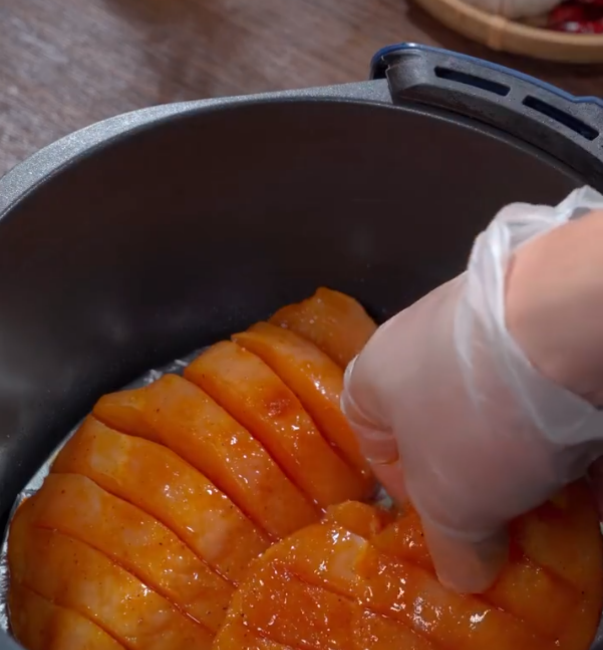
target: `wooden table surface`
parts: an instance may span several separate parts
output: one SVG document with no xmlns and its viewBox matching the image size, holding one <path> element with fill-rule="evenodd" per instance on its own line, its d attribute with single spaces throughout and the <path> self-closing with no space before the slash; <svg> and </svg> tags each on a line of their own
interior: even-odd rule
<svg viewBox="0 0 603 650">
<path fill-rule="evenodd" d="M 91 123 L 119 113 L 161 103 L 366 79 L 370 56 L 383 45 L 406 40 L 436 45 L 497 61 L 550 81 L 576 94 L 603 94 L 603 67 L 569 67 L 496 54 L 447 30 L 405 0 L 11 0 L 0 5 L 0 174 L 36 150 L 63 135 Z"/>
</svg>

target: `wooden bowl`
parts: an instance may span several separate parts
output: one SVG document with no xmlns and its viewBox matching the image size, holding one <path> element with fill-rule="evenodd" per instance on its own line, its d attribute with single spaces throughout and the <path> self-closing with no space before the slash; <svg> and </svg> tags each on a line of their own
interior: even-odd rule
<svg viewBox="0 0 603 650">
<path fill-rule="evenodd" d="M 437 20 L 459 33 L 492 49 L 552 61 L 586 64 L 603 63 L 603 35 L 590 35 L 563 33 L 532 26 L 491 14 L 468 4 L 462 0 L 414 0 L 418 4 Z"/>
</svg>

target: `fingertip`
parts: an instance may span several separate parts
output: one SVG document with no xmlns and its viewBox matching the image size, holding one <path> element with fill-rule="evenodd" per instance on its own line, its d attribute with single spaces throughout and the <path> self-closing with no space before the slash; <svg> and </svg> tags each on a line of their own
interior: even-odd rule
<svg viewBox="0 0 603 650">
<path fill-rule="evenodd" d="M 496 580 L 508 558 L 508 536 L 506 531 L 499 531 L 476 541 L 458 537 L 452 532 L 446 531 L 425 521 L 423 525 L 426 539 L 434 564 L 438 578 L 443 585 L 459 593 L 482 593 L 492 586 Z"/>
<path fill-rule="evenodd" d="M 399 506 L 403 506 L 408 502 L 408 498 L 405 481 L 404 472 L 401 461 L 399 459 L 391 463 L 382 464 L 372 463 L 371 467 L 378 481 L 385 489 L 390 498 Z"/>
<path fill-rule="evenodd" d="M 344 374 L 343 389 L 340 398 L 340 408 L 346 418 L 355 430 L 359 426 L 363 426 L 367 427 L 371 424 L 367 418 L 365 418 L 355 399 L 354 395 L 355 391 L 353 385 L 354 367 L 359 356 L 355 356 L 347 366 Z"/>
<path fill-rule="evenodd" d="M 357 365 L 358 355 L 347 366 L 344 376 L 344 384 L 340 402 L 341 409 L 355 434 L 362 454 L 370 464 L 377 479 L 396 503 L 403 505 L 407 500 L 403 468 L 399 456 L 397 440 L 392 430 L 387 424 L 385 419 L 376 414 L 380 413 L 372 389 L 375 385 L 366 369 Z"/>
<path fill-rule="evenodd" d="M 348 421 L 358 440 L 361 452 L 371 464 L 380 465 L 395 463 L 398 459 L 398 446 L 392 431 L 371 415 L 367 414 L 366 405 L 361 406 L 356 396 L 357 390 L 353 381 L 353 372 L 357 356 L 347 367 L 344 379 L 344 389 L 341 396 L 340 405 L 342 411 Z"/>
<path fill-rule="evenodd" d="M 357 354 L 349 363 L 346 368 L 344 374 L 344 394 L 349 388 L 354 370 L 354 368 L 358 358 Z"/>
</svg>

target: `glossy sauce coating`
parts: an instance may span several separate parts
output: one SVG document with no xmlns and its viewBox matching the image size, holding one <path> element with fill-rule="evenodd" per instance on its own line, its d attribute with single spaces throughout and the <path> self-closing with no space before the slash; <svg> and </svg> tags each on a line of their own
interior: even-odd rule
<svg viewBox="0 0 603 650">
<path fill-rule="evenodd" d="M 336 447 L 347 461 L 365 476 L 364 498 L 370 497 L 376 486 L 368 464 L 361 453 L 355 436 L 340 408 L 340 400 L 343 389 L 343 370 L 323 352 L 310 342 L 290 330 L 279 327 L 269 323 L 258 323 L 245 332 L 234 335 L 233 340 L 243 347 L 260 357 L 283 381 L 295 394 L 327 440 Z"/>
<path fill-rule="evenodd" d="M 104 555 L 85 544 L 56 532 L 35 527 L 30 515 L 34 515 L 35 495 L 20 507 L 13 521 L 9 546 L 9 566 L 13 580 L 35 591 L 44 598 L 61 606 L 72 609 L 97 624 L 127 648 L 133 650 L 184 650 L 194 647 L 200 650 L 211 648 L 213 634 L 178 609 Z"/>
<path fill-rule="evenodd" d="M 288 646 L 279 643 L 266 637 L 262 636 L 258 633 L 253 631 L 242 622 L 240 618 L 226 621 L 222 629 L 227 631 L 223 636 L 227 637 L 230 644 L 228 647 L 232 650 L 239 650 L 242 648 L 246 648 L 254 650 L 297 650 Z"/>
<path fill-rule="evenodd" d="M 574 484 L 564 492 L 565 507 L 549 504 L 516 521 L 512 527 L 512 555 L 499 581 L 483 596 L 458 595 L 441 586 L 435 577 L 416 514 L 409 510 L 392 521 L 390 515 L 362 504 L 344 504 L 330 509 L 322 523 L 306 528 L 271 548 L 254 564 L 253 571 L 234 596 L 226 623 L 216 641 L 215 650 L 235 650 L 228 627 L 236 619 L 255 633 L 296 648 L 351 650 L 386 648 L 385 639 L 399 639 L 400 647 L 441 650 L 516 650 L 523 647 L 538 650 L 587 650 L 595 634 L 603 603 L 603 546 L 592 496 L 583 484 Z M 369 623 L 382 633 L 368 634 Z M 574 551 L 584 542 L 585 556 Z"/>
<path fill-rule="evenodd" d="M 221 575 L 234 584 L 245 576 L 249 562 L 260 554 L 269 543 L 234 504 L 207 479 L 170 450 L 148 441 L 119 433 L 89 417 L 60 453 L 51 468 L 52 473 L 81 474 L 90 478 L 107 491 L 135 505 L 157 519 L 170 529 L 198 555 Z"/>
<path fill-rule="evenodd" d="M 565 633 L 560 636 L 560 648 L 575 650 L 589 647 L 592 640 L 591 630 L 598 626 L 601 614 L 600 602 L 603 597 L 603 561 L 601 557 L 601 540 L 599 518 L 590 489 L 583 481 L 571 485 L 556 499 L 543 505 L 531 514 L 518 519 L 511 525 L 511 534 L 517 548 L 532 562 L 546 569 L 550 575 L 556 576 L 570 584 L 579 592 L 581 596 L 575 618 L 576 624 L 567 627 Z"/>
<path fill-rule="evenodd" d="M 102 397 L 94 408 L 94 415 L 108 425 L 124 432 L 154 440 L 173 450 L 206 476 L 238 505 L 245 514 L 272 539 L 279 539 L 318 519 L 319 513 L 286 476 L 263 446 L 240 424 L 199 387 L 177 375 L 166 375 L 149 386 L 134 390 L 117 392 Z"/>
<path fill-rule="evenodd" d="M 603 583 L 600 576 L 603 569 L 598 517 L 589 489 L 582 481 L 567 487 L 560 496 L 513 522 L 511 526 L 511 540 L 510 559 L 494 586 L 483 595 L 483 599 L 527 621 L 537 632 L 559 638 L 559 648 L 589 648 L 593 628 L 599 623 L 600 613 L 598 604 L 603 598 Z M 387 554 L 408 560 L 431 571 L 433 566 L 425 544 L 417 514 L 412 511 L 372 539 L 372 544 Z M 581 625 L 571 625 L 573 619 L 581 621 Z"/>
<path fill-rule="evenodd" d="M 54 530 L 79 540 L 100 551 L 209 629 L 215 632 L 221 624 L 234 588 L 196 556 L 174 533 L 142 510 L 108 493 L 86 477 L 74 474 L 52 474 L 46 479 L 43 489 L 36 494 L 36 526 Z"/>
<path fill-rule="evenodd" d="M 541 634 L 561 637 L 571 617 L 577 615 L 581 600 L 580 590 L 574 588 L 555 571 L 547 569 L 528 557 L 522 550 L 515 538 L 511 550 L 511 561 L 507 563 L 494 586 L 482 596 L 484 600 L 529 622 Z M 404 517 L 399 519 L 378 535 L 372 538 L 372 544 L 381 551 L 393 557 L 408 561 L 433 573 L 434 569 L 423 535 L 419 518 L 413 510 Z M 547 602 L 544 608 L 542 602 Z"/>
<path fill-rule="evenodd" d="M 361 476 L 345 463 L 335 451 L 325 440 L 295 395 L 275 373 L 260 358 L 232 342 L 221 342 L 208 349 L 192 362 L 185 372 L 186 377 L 201 387 L 248 429 L 267 449 L 285 472 L 304 494 L 321 508 L 350 499 L 361 499 L 365 496 L 366 490 Z"/>
<path fill-rule="evenodd" d="M 290 329 L 313 343 L 322 350 L 341 367 L 345 368 L 353 358 L 359 354 L 377 328 L 375 323 L 357 301 L 343 293 L 320 287 L 312 297 L 297 304 L 287 306 L 279 310 L 270 318 L 270 322 L 278 326 Z"/>
</svg>

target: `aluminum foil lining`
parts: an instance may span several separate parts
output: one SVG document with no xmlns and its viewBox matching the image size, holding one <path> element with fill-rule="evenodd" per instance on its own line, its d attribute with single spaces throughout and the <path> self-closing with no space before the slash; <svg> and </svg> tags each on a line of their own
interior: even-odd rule
<svg viewBox="0 0 603 650">
<path fill-rule="evenodd" d="M 3 533 L 0 554 L 0 630 L 10 634 L 10 628 L 8 612 L 8 598 L 9 576 L 7 558 L 7 546 L 8 528 Z M 39 490 L 49 472 L 50 466 L 62 448 L 80 426 L 81 421 L 67 434 L 65 438 L 52 453 L 16 498 L 13 508 L 13 512 L 24 499 L 30 497 Z M 142 377 L 122 388 L 132 389 L 151 384 L 165 374 L 171 373 L 181 375 L 185 367 L 199 355 L 202 350 L 198 350 L 183 358 L 175 360 L 162 368 L 149 370 Z M 591 650 L 603 650 L 603 617 L 602 619 L 595 640 Z M 376 498 L 377 503 L 388 506 L 392 501 L 384 490 L 381 488 Z"/>
</svg>

